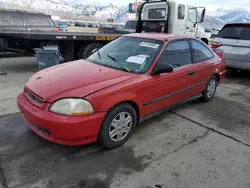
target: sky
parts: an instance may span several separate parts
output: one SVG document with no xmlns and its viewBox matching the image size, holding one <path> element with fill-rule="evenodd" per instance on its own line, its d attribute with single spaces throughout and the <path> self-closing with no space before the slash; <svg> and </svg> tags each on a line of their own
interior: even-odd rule
<svg viewBox="0 0 250 188">
<path fill-rule="evenodd" d="M 181 3 L 188 4 L 196 6 L 205 6 L 209 12 L 212 12 L 218 9 L 219 8 L 229 9 L 240 8 L 248 8 L 246 9 L 250 10 L 250 0 L 207 0 L 176 0 L 176 1 Z M 93 3 L 96 4 L 100 4 L 104 5 L 109 3 L 112 2 L 112 4 L 123 5 L 128 5 L 128 3 L 137 1 L 135 0 L 115 0 L 117 1 L 111 0 L 65 0 L 65 2 L 72 4 L 89 4 Z"/>
</svg>

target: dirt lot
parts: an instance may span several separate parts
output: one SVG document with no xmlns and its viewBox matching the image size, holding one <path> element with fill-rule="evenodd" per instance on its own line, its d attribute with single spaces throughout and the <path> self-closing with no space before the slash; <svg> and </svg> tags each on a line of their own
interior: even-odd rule
<svg viewBox="0 0 250 188">
<path fill-rule="evenodd" d="M 136 132 L 123 147 L 113 150 L 106 150 L 96 144 L 80 147 L 68 147 L 55 144 L 46 141 L 36 135 L 27 128 L 16 108 L 16 95 L 23 90 L 23 85 L 36 70 L 34 58 L 0 59 L 0 182 L 0 187 L 5 188 L 117 188 L 153 188 L 157 187 L 166 188 L 241 188 L 250 188 L 250 73 L 239 73 L 229 75 L 222 85 L 218 87 L 216 95 L 213 101 L 209 103 L 202 103 L 198 100 L 187 104 L 179 108 L 152 119 L 138 126 Z"/>
</svg>

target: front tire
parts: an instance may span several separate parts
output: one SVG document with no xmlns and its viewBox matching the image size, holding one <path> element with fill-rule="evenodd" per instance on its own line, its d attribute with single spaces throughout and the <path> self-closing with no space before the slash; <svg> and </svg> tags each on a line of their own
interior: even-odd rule
<svg viewBox="0 0 250 188">
<path fill-rule="evenodd" d="M 217 88 L 218 84 L 218 80 L 216 76 L 213 76 L 209 81 L 205 90 L 203 91 L 202 96 L 202 100 L 205 102 L 211 101 L 213 98 Z"/>
<path fill-rule="evenodd" d="M 107 115 L 103 123 L 98 136 L 98 142 L 106 148 L 113 149 L 122 146 L 129 138 L 132 134 L 136 126 L 137 120 L 137 115 L 135 109 L 130 105 L 126 103 L 123 103 L 113 108 Z"/>
</svg>

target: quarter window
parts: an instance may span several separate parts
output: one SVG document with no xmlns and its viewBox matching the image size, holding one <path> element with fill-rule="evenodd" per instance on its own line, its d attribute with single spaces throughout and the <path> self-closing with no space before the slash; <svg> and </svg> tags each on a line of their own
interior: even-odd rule
<svg viewBox="0 0 250 188">
<path fill-rule="evenodd" d="M 196 63 L 204 61 L 212 58 L 213 57 L 213 53 L 204 45 L 198 41 L 194 40 L 191 40 L 192 49 L 194 58 L 194 63 Z"/>
<path fill-rule="evenodd" d="M 178 19 L 183 20 L 185 16 L 185 6 L 183 5 L 178 5 Z"/>
<path fill-rule="evenodd" d="M 183 66 L 189 64 L 193 63 L 192 62 L 191 52 L 188 41 L 186 40 L 180 40 L 182 41 L 177 41 L 173 42 L 168 45 L 163 53 L 160 58 L 158 62 L 159 63 L 165 64 L 169 64 L 173 66 L 175 68 Z"/>
</svg>

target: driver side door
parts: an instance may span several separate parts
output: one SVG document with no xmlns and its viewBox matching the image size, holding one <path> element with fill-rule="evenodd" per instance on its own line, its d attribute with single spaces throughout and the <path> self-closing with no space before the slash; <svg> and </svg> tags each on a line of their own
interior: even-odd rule
<svg viewBox="0 0 250 188">
<path fill-rule="evenodd" d="M 168 64 L 173 66 L 174 68 L 173 72 L 169 73 L 165 73 L 158 75 L 152 76 L 147 82 L 147 90 L 145 87 L 145 91 L 140 92 L 148 94 L 143 96 L 143 107 L 142 114 L 147 115 L 162 109 L 167 108 L 180 102 L 184 101 L 190 97 L 194 96 L 194 89 L 193 80 L 194 66 L 192 62 L 192 57 L 191 50 L 189 45 L 188 40 L 181 40 L 183 39 L 171 42 L 168 44 L 158 60 L 156 66 L 159 64 Z"/>
<path fill-rule="evenodd" d="M 195 24 L 197 21 L 197 9 L 193 7 L 188 7 L 188 14 L 186 22 L 186 26 L 185 33 L 186 34 L 190 36 L 194 36 L 195 38 L 196 34 L 196 28 Z"/>
</svg>

